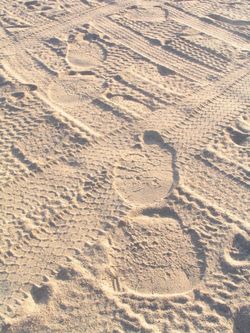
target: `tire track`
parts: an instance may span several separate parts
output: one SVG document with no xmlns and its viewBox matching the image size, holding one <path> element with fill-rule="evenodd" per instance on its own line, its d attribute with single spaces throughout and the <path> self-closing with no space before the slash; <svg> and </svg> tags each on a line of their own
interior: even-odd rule
<svg viewBox="0 0 250 333">
<path fill-rule="evenodd" d="M 100 31 L 104 32 L 108 35 L 113 38 L 126 47 L 130 48 L 131 50 L 149 60 L 153 63 L 166 67 L 189 79 L 195 80 L 199 82 L 206 80 L 206 76 L 214 74 L 215 72 L 199 65 L 192 65 L 191 69 L 191 63 L 171 53 L 171 54 L 157 47 L 153 46 L 143 38 L 135 33 L 115 23 L 107 18 L 101 18 L 97 21 L 95 21 L 95 25 Z"/>
<path fill-rule="evenodd" d="M 211 24 L 203 22 L 199 19 L 176 8 L 168 4 L 168 10 L 171 18 L 177 22 L 186 25 L 202 32 L 209 36 L 213 37 L 229 44 L 237 48 L 239 48 L 250 51 L 250 47 L 248 42 L 242 38 L 238 37 L 234 34 L 223 29 L 217 27 Z"/>
<path fill-rule="evenodd" d="M 207 94 L 200 98 L 199 98 L 196 104 L 191 103 L 193 110 L 191 113 L 187 111 L 186 117 L 167 133 L 168 140 L 173 143 L 179 151 L 183 151 L 184 155 L 193 154 L 192 151 L 199 151 L 204 145 L 212 134 L 216 132 L 218 126 L 226 126 L 229 120 L 236 118 L 241 113 L 246 111 L 248 106 L 250 89 L 249 90 L 250 72 L 245 68 L 240 68 L 234 72 L 228 77 L 223 80 L 218 82 L 218 85 L 211 88 L 211 92 L 207 98 Z M 238 96 L 242 96 L 242 92 L 244 92 L 240 106 Z M 195 142 L 195 147 L 192 147 L 192 142 Z"/>
</svg>

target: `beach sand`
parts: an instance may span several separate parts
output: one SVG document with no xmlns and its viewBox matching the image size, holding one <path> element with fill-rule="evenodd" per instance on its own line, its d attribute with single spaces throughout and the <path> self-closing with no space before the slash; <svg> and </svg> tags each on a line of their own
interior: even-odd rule
<svg viewBox="0 0 250 333">
<path fill-rule="evenodd" d="M 0 332 L 5 333 L 121 333 L 125 332 L 160 333 L 198 332 L 203 333 L 250 333 L 250 226 L 249 221 L 250 153 L 250 42 L 250 5 L 248 0 L 203 1 L 89 0 L 67 0 L 16 1 L 0 0 L 0 214 Z"/>
</svg>

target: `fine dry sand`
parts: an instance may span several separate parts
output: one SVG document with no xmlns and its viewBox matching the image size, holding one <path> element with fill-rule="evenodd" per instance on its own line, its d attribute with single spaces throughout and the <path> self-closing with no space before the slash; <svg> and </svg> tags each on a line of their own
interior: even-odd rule
<svg viewBox="0 0 250 333">
<path fill-rule="evenodd" d="M 250 4 L 248 0 L 151 1 L 141 0 L 0 0 L 0 276 L 0 333 L 121 333 L 125 332 L 164 333 L 200 332 L 205 333 L 250 333 L 250 225 L 249 220 L 250 154 Z"/>
</svg>

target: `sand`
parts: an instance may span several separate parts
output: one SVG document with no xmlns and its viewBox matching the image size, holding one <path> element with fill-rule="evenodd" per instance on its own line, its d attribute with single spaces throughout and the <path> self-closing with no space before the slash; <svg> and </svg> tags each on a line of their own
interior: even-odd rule
<svg viewBox="0 0 250 333">
<path fill-rule="evenodd" d="M 67 0 L 16 1 L 0 0 L 0 227 L 0 333 L 15 333 L 121 333 L 126 332 L 157 333 L 206 332 L 215 333 L 250 333 L 250 237 L 249 210 L 250 165 L 249 161 L 250 135 L 250 5 L 248 0 L 235 1 L 113 0 Z"/>
</svg>

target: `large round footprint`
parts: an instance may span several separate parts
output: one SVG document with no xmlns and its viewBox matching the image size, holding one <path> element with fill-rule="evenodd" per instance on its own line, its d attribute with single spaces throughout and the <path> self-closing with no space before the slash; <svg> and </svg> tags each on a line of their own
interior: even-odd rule
<svg viewBox="0 0 250 333">
<path fill-rule="evenodd" d="M 69 44 L 67 51 L 67 56 L 66 58 L 69 64 L 75 69 L 90 69 L 99 66 L 106 57 L 106 50 L 103 49 L 99 44 L 95 42 L 91 42 L 82 40 L 83 41 L 77 41 L 73 43 Z"/>
<path fill-rule="evenodd" d="M 68 105 L 75 106 L 80 105 L 84 102 L 89 102 L 100 95 L 105 89 L 105 82 L 102 80 L 94 76 L 89 75 L 79 79 L 80 78 L 70 77 L 64 78 L 59 81 L 53 82 L 49 87 L 48 94 L 50 99 L 57 104 L 64 106 L 64 105 Z"/>
<path fill-rule="evenodd" d="M 176 218 L 154 217 L 139 216 L 114 232 L 112 239 L 112 251 L 110 255 L 116 275 L 122 290 L 129 291 L 144 295 L 157 294 L 175 294 L 188 292 L 192 289 L 200 282 L 205 270 L 205 260 L 203 252 L 198 243 L 198 239 L 192 235 L 192 237 L 187 233 Z"/>
<path fill-rule="evenodd" d="M 169 192 L 172 189 L 174 181 L 174 174 L 172 162 L 172 154 L 166 150 L 161 148 L 161 142 L 153 142 L 153 144 L 146 144 L 139 151 L 138 149 L 127 151 L 121 159 L 115 170 L 115 187 L 119 194 L 127 201 L 136 206 L 139 205 L 145 205 L 152 204 L 164 198 Z M 159 141 L 161 138 L 159 134 Z M 158 139 L 153 137 L 154 140 Z"/>
</svg>

